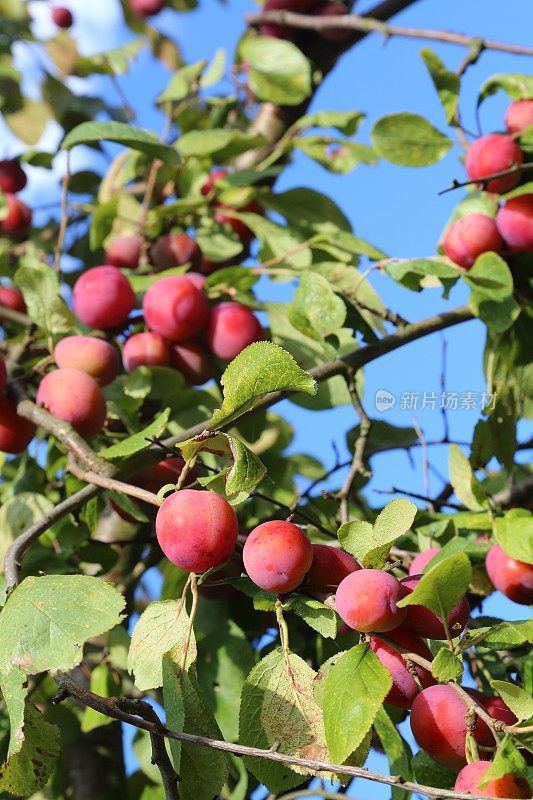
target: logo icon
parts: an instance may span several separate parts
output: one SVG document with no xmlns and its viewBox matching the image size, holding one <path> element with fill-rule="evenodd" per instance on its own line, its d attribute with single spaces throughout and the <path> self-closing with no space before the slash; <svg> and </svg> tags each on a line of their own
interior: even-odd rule
<svg viewBox="0 0 533 800">
<path fill-rule="evenodd" d="M 376 409 L 380 412 L 385 412 L 391 409 L 395 406 L 396 400 L 395 396 L 391 393 L 385 389 L 381 389 L 376 392 L 375 397 L 375 405 Z"/>
</svg>

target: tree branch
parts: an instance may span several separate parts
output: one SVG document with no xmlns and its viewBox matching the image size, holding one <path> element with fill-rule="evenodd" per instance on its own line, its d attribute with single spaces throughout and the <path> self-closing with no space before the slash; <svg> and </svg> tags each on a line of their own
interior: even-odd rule
<svg viewBox="0 0 533 800">
<path fill-rule="evenodd" d="M 367 34 L 377 32 L 388 38 L 393 36 L 428 40 L 448 43 L 471 47 L 476 44 L 481 49 L 503 52 L 521 55 L 533 55 L 533 47 L 509 44 L 453 32 L 430 29 L 421 29 L 387 24 L 374 17 L 374 12 L 364 15 L 353 14 L 325 17 L 301 14 L 282 10 L 278 11 L 257 12 L 246 15 L 245 19 L 251 25 L 257 26 L 262 23 L 274 23 L 304 30 L 320 31 L 333 29 L 352 30 Z"/>
<path fill-rule="evenodd" d="M 69 697 L 83 706 L 92 708 L 109 717 L 134 726 L 154 735 L 235 754 L 235 755 L 259 758 L 278 763 L 303 767 L 316 773 L 329 772 L 356 777 L 390 786 L 399 786 L 407 791 L 423 794 L 430 798 L 457 800 L 483 800 L 475 795 L 427 786 L 404 780 L 398 776 L 382 775 L 368 770 L 363 767 L 354 767 L 346 765 L 339 765 L 328 762 L 301 758 L 280 753 L 271 749 L 265 750 L 174 730 L 140 717 L 138 710 L 131 713 L 124 710 L 123 700 L 119 698 L 103 698 L 80 685 L 67 674 L 61 673 L 54 677 L 60 689 L 54 701 L 59 703 Z"/>
<path fill-rule="evenodd" d="M 517 173 L 527 172 L 533 170 L 533 162 L 527 162 L 522 164 L 517 164 L 507 169 L 493 173 L 484 177 L 460 182 L 456 180 L 453 180 L 451 186 L 438 192 L 439 197 L 440 196 L 452 191 L 472 184 L 481 185 L 484 189 L 490 181 L 497 178 L 503 177 Z"/>
<path fill-rule="evenodd" d="M 33 322 L 28 315 L 12 309 L 8 308 L 4 306 L 0 306 L 0 320 L 5 320 L 28 327 L 32 327 Z"/>
<path fill-rule="evenodd" d="M 155 506 L 159 507 L 162 503 L 158 499 L 156 494 L 129 483 L 124 482 L 89 470 L 83 470 L 71 461 L 68 466 L 68 470 L 79 479 L 98 487 L 130 496 Z"/>
</svg>

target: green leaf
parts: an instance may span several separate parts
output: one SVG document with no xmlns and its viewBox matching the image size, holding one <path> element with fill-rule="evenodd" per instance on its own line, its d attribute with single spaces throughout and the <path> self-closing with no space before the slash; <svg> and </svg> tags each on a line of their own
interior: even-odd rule
<svg viewBox="0 0 533 800">
<path fill-rule="evenodd" d="M 519 515 L 509 512 L 502 518 L 496 518 L 495 536 L 496 540 L 505 552 L 513 558 L 529 564 L 533 564 L 533 515 Z"/>
<path fill-rule="evenodd" d="M 85 122 L 74 128 L 65 138 L 62 143 L 62 149 L 69 150 L 78 145 L 104 141 L 111 141 L 124 146 L 144 153 L 153 158 L 158 158 L 170 166 L 179 166 L 181 159 L 176 150 L 160 142 L 155 134 L 149 131 L 119 122 Z"/>
<path fill-rule="evenodd" d="M 463 663 L 461 658 L 453 654 L 446 647 L 442 647 L 438 652 L 432 662 L 432 673 L 436 680 L 440 682 L 445 682 L 459 678 L 463 673 Z"/>
<path fill-rule="evenodd" d="M 478 106 L 488 97 L 494 94 L 500 89 L 506 92 L 513 100 L 526 99 L 533 97 L 533 76 L 529 74 L 516 74 L 500 73 L 492 76 L 485 81 L 481 88 L 477 102 Z"/>
<path fill-rule="evenodd" d="M 327 196 L 315 190 L 306 188 L 295 188 L 279 194 L 272 195 L 267 198 L 265 205 L 269 208 L 282 214 L 288 222 L 298 228 L 309 228 L 318 229 L 325 223 L 330 223 L 350 237 L 351 226 L 347 218 L 338 206 Z"/>
<path fill-rule="evenodd" d="M 392 259 L 384 263 L 385 272 L 394 280 L 410 290 L 419 292 L 424 288 L 444 287 L 446 294 L 459 278 L 463 271 L 442 256 L 422 259 Z"/>
<path fill-rule="evenodd" d="M 33 705 L 28 703 L 25 710 L 23 731 L 17 731 L 20 738 L 16 752 L 10 753 L 7 763 L 0 767 L 0 790 L 13 795 L 28 797 L 44 787 L 51 776 L 60 752 L 59 742 L 60 734 L 59 729 L 55 724 L 51 724 L 44 719 L 42 715 Z"/>
<path fill-rule="evenodd" d="M 103 53 L 99 53 L 88 56 L 80 56 L 76 62 L 72 73 L 81 77 L 85 77 L 92 74 L 106 74 L 110 75 L 125 74 L 129 73 L 130 62 L 134 60 L 138 54 L 140 50 L 144 48 L 145 42 L 143 38 L 138 38 Z"/>
<path fill-rule="evenodd" d="M 211 156 L 216 162 L 221 163 L 251 149 L 264 146 L 268 141 L 261 135 L 234 130 L 219 128 L 215 129 L 190 131 L 182 135 L 178 141 L 178 150 L 184 157 L 199 156 Z"/>
<path fill-rule="evenodd" d="M 199 61 L 192 64 L 185 65 L 174 72 L 166 88 L 157 98 L 157 104 L 161 105 L 168 102 L 178 102 L 186 98 L 191 92 L 193 86 L 198 80 L 207 65 L 207 61 Z"/>
<path fill-rule="evenodd" d="M 170 408 L 165 408 L 146 428 L 119 442 L 105 449 L 99 453 L 100 457 L 111 460 L 121 458 L 125 458 L 148 448 L 152 445 L 147 439 L 160 437 L 166 429 L 171 410 Z"/>
<path fill-rule="evenodd" d="M 52 502 L 46 496 L 31 492 L 21 492 L 6 500 L 0 507 L 0 572 L 3 572 L 3 565 L 5 554 L 11 544 L 17 537 L 54 507 Z"/>
<path fill-rule="evenodd" d="M 163 700 L 165 711 L 165 715 L 166 725 L 170 728 L 179 732 L 183 731 L 185 718 L 185 713 L 182 692 L 182 685 L 176 665 L 172 658 L 169 654 L 164 654 L 162 661 L 162 672 Z M 169 743 L 172 761 L 176 773 L 180 775 L 182 742 L 170 738 Z"/>
<path fill-rule="evenodd" d="M 421 56 L 429 72 L 436 90 L 445 112 L 447 122 L 451 124 L 456 114 L 459 100 L 460 82 L 459 76 L 455 73 L 446 69 L 446 67 L 436 53 L 429 48 L 423 48 L 421 51 Z"/>
<path fill-rule="evenodd" d="M 227 436 L 228 445 L 233 459 L 233 464 L 229 470 L 226 477 L 226 491 L 229 495 L 238 494 L 242 492 L 250 492 L 259 484 L 266 474 L 266 468 L 258 457 L 241 441 L 235 437 Z"/>
<path fill-rule="evenodd" d="M 384 751 L 389 761 L 391 774 L 398 775 L 404 780 L 410 780 L 412 777 L 411 762 L 411 753 L 407 744 L 397 730 L 386 710 L 383 707 L 378 710 L 374 722 L 374 728 L 379 738 Z M 392 800 L 408 800 L 410 792 L 400 787 L 392 787 Z"/>
<path fill-rule="evenodd" d="M 36 258 L 30 257 L 23 261 L 15 273 L 14 280 L 17 287 L 22 291 L 27 308 L 27 313 L 35 324 L 45 330 L 49 334 L 67 333 L 71 330 L 75 322 L 74 317 L 66 305 L 60 294 L 59 282 L 56 273 L 47 265 L 38 262 Z"/>
<path fill-rule="evenodd" d="M 470 306 L 474 314 L 481 319 L 496 333 L 507 330 L 517 318 L 520 312 L 520 307 L 513 297 L 513 278 L 507 263 L 495 253 L 489 252 L 483 254 L 477 258 L 472 268 L 467 272 L 463 271 L 462 277 L 472 288 L 470 299 Z"/>
<path fill-rule="evenodd" d="M 480 511 L 487 507 L 488 503 L 484 489 L 476 479 L 469 461 L 457 445 L 451 444 L 449 452 L 449 469 L 450 481 L 453 487 L 455 493 L 459 500 L 471 511 Z"/>
<path fill-rule="evenodd" d="M 333 333 L 343 326 L 346 318 L 346 307 L 343 301 L 334 291 L 328 280 L 315 272 L 305 272 L 302 276 L 299 286 L 294 295 L 292 303 L 289 308 L 289 319 L 296 328 L 312 338 L 320 340 L 325 338 Z"/>
<path fill-rule="evenodd" d="M 305 114 L 300 117 L 296 124 L 298 129 L 319 127 L 326 128 L 334 128 L 345 135 L 350 136 L 354 135 L 357 131 L 361 122 L 364 120 L 366 115 L 362 112 L 356 111 L 321 111 Z"/>
<path fill-rule="evenodd" d="M 109 630 L 119 622 L 125 603 L 124 598 L 110 585 L 99 579 L 82 575 L 50 575 L 39 577 L 28 577 L 14 590 L 0 614 L 0 660 L 16 664 L 29 675 L 50 670 L 68 670 L 80 663 L 83 653 L 83 644 L 88 640 Z M 18 632 L 14 638 L 13 631 Z"/>
<path fill-rule="evenodd" d="M 398 538 L 404 535 L 410 529 L 418 509 L 412 502 L 402 499 L 396 499 L 387 504 L 378 516 L 373 526 L 366 521 L 356 520 L 343 524 L 337 533 L 343 548 L 360 560 L 366 568 L 378 569 L 384 566 L 392 543 Z"/>
<path fill-rule="evenodd" d="M 375 164 L 378 160 L 372 148 L 367 145 L 342 139 L 336 139 L 323 135 L 312 135 L 314 136 L 296 137 L 293 141 L 294 146 L 331 172 L 338 174 L 346 174 L 351 171 L 359 164 Z"/>
<path fill-rule="evenodd" d="M 411 605 L 422 605 L 434 612 L 441 620 L 445 621 L 453 607 L 464 595 L 470 583 L 472 576 L 472 568 L 468 557 L 463 553 L 456 553 L 438 564 L 423 575 L 413 592 L 399 601 L 397 606 L 404 607 Z"/>
<path fill-rule="evenodd" d="M 242 690 L 240 717 L 240 742 L 250 746 L 268 749 L 276 743 L 280 752 L 303 758 L 327 760 L 327 754 L 321 710 L 313 695 L 313 683 L 315 673 L 302 658 L 292 653 L 287 654 L 287 663 L 281 648 L 269 653 L 250 673 Z M 271 793 L 278 794 L 302 783 L 302 774 L 307 774 L 307 770 L 252 757 L 244 757 L 245 764 L 261 783 L 265 784 Z"/>
<path fill-rule="evenodd" d="M 207 702 L 212 711 L 225 739 L 230 742 L 238 740 L 240 698 L 243 685 L 248 674 L 254 666 L 256 661 L 254 653 L 244 633 L 233 620 L 224 620 L 223 624 L 200 641 L 198 645 L 198 658 L 197 665 L 198 681 Z"/>
<path fill-rule="evenodd" d="M 501 697 L 518 719 L 519 721 L 528 720 L 533 717 L 533 697 L 520 687 L 514 684 L 505 681 L 497 680 L 491 680 L 491 685 L 494 689 Z"/>
<path fill-rule="evenodd" d="M 292 611 L 302 618 L 308 625 L 324 637 L 333 639 L 336 637 L 337 629 L 336 615 L 334 611 L 326 606 L 320 601 L 297 594 L 293 594 L 287 603 L 283 606 L 284 610 L 288 610 Z"/>
<path fill-rule="evenodd" d="M 371 140 L 377 155 L 399 166 L 415 167 L 428 166 L 441 160 L 449 150 L 452 145 L 451 140 L 435 128 L 424 118 L 418 115 L 407 113 L 387 115 L 376 122 L 371 133 Z"/>
<path fill-rule="evenodd" d="M 533 622 L 530 620 L 510 622 L 503 622 L 497 625 L 490 627 L 477 629 L 472 633 L 477 637 L 483 634 L 480 643 L 483 648 L 498 650 L 505 650 L 520 647 L 527 643 L 533 644 Z"/>
<path fill-rule="evenodd" d="M 128 658 L 128 671 L 134 675 L 135 684 L 141 691 L 161 687 L 163 683 L 162 664 L 163 655 L 172 651 L 170 657 L 180 665 L 189 623 L 189 618 L 181 600 L 164 600 L 150 603 L 140 617 L 133 630 Z M 194 641 L 190 642 L 187 658 L 187 664 L 194 662 L 196 655 Z"/>
<path fill-rule="evenodd" d="M 312 90 L 311 81 L 311 64 L 295 44 L 289 41 L 262 36 L 246 37 L 240 46 L 241 59 L 249 63 L 248 86 L 257 99 L 283 105 L 297 105 L 310 96 Z"/>
<path fill-rule="evenodd" d="M 280 347 L 269 341 L 255 343 L 247 347 L 229 364 L 221 378 L 221 383 L 224 389 L 224 399 L 221 407 L 214 412 L 212 419 L 207 427 L 212 430 L 226 425 L 253 407 L 255 403 L 267 394 L 276 391 L 300 391 L 311 395 L 316 392 L 316 381 L 300 368 L 292 356 Z"/>
<path fill-rule="evenodd" d="M 327 674 L 325 680 L 323 705 L 325 734 L 331 761 L 342 764 L 359 745 L 372 725 L 392 685 L 392 678 L 390 673 L 380 662 L 367 643 L 362 643 L 343 654 Z"/>
<path fill-rule="evenodd" d="M 209 800 L 218 795 L 227 779 L 229 771 L 229 758 L 227 753 L 211 748 L 183 742 L 181 750 L 180 795 L 184 798 L 196 798 L 196 800 Z M 183 707 L 185 716 L 183 730 L 187 733 L 214 739 L 221 739 L 222 735 L 212 713 L 208 708 L 191 671 L 185 671 L 181 677 Z"/>
</svg>

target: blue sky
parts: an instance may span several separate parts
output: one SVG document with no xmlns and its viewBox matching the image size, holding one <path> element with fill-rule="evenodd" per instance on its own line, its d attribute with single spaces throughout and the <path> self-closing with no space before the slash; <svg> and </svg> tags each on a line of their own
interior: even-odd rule
<svg viewBox="0 0 533 800">
<path fill-rule="evenodd" d="M 396 258 L 434 255 L 441 230 L 461 195 L 461 190 L 438 197 L 438 191 L 464 175 L 460 148 L 455 146 L 441 163 L 420 170 L 406 169 L 383 162 L 374 167 L 361 166 L 348 176 L 334 176 L 299 153 L 276 185 L 280 191 L 297 186 L 312 187 L 332 196 L 352 222 L 357 233 Z M 359 110 L 368 114 L 357 139 L 368 143 L 371 126 L 382 115 L 403 110 L 422 114 L 441 130 L 446 130 L 444 114 L 418 51 L 424 46 L 431 46 L 451 70 L 457 67 L 466 51 L 462 47 L 396 38 L 385 43 L 380 35 L 372 35 L 346 55 L 318 91 L 311 107 L 316 110 Z M 370 415 L 404 427 L 413 425 L 413 412 L 399 407 L 401 392 L 439 392 L 442 335 L 437 334 L 376 361 L 365 370 L 365 405 Z M 447 29 L 527 45 L 531 19 L 531 0 L 446 0 L 421 0 L 394 19 L 398 24 Z M 231 64 L 233 50 L 243 30 L 243 15 L 256 6 L 244 0 L 231 0 L 226 4 L 204 0 L 199 9 L 186 15 L 165 11 L 152 21 L 156 26 L 178 39 L 187 62 L 211 58 L 217 48 L 225 47 Z M 314 454 L 328 466 L 334 463 L 333 440 L 347 456 L 343 433 L 357 422 L 352 408 L 343 408 L 317 414 L 285 402 L 277 408 L 292 421 L 295 431 L 294 450 Z M 486 388 L 482 370 L 484 326 L 476 320 L 447 331 L 447 390 L 482 393 Z M 78 22 L 74 29 L 83 52 L 96 52 L 128 40 L 129 34 L 121 23 L 118 2 L 107 0 L 70 0 Z M 412 321 L 467 302 L 465 286 L 454 287 L 447 302 L 436 289 L 417 294 L 397 286 L 392 280 L 373 273 L 371 279 L 387 305 Z M 374 475 L 366 490 L 373 505 L 383 504 L 384 498 L 375 492 L 396 485 L 417 492 L 424 492 L 420 451 L 415 451 L 411 462 L 405 453 L 395 452 L 373 458 Z M 159 131 L 162 121 L 151 105 L 152 96 L 166 85 L 169 74 L 143 54 L 132 74 L 120 81 L 143 126 Z M 531 59 L 487 51 L 462 79 L 461 107 L 465 128 L 476 131 L 475 108 L 478 88 L 489 75 L 499 72 L 531 72 Z M 501 92 L 481 106 L 482 133 L 502 129 L 507 97 Z M 26 197 L 41 204 L 57 194 L 57 176 L 34 171 Z M 458 410 L 449 414 L 451 437 L 469 442 L 480 410 Z M 417 411 L 417 421 L 429 441 L 443 436 L 440 411 L 427 409 Z M 486 604 L 486 613 L 521 619 L 525 609 L 495 595 Z M 30 2 L 39 32 L 54 33 L 47 20 L 48 3 Z M 388 788 L 365 784 L 354 788 L 354 795 L 371 800 L 390 797 Z M 395 408 L 380 414 L 373 405 L 377 390 L 386 389 L 398 399 Z M 434 447 L 430 454 L 431 466 L 443 476 L 447 477 L 447 447 Z M 91 83 L 116 102 L 108 80 L 97 77 Z M 33 76 L 32 57 L 21 47 L 18 58 L 29 70 L 29 87 Z M 430 492 L 436 495 L 442 483 L 434 471 L 430 477 Z M 59 133 L 51 126 L 42 141 L 52 147 Z M 386 769 L 383 757 L 371 756 L 369 768 Z M 520 424 L 520 439 L 531 436 L 531 424 Z M 372 7 L 367 0 L 360 0 L 355 7 L 361 13 Z M 86 163 L 87 154 L 75 151 L 75 165 Z M 275 287 L 275 298 L 287 298 L 287 287 Z M 260 296 L 272 298 L 272 288 L 260 285 Z M 17 153 L 17 146 L 12 142 L 7 151 Z"/>
</svg>

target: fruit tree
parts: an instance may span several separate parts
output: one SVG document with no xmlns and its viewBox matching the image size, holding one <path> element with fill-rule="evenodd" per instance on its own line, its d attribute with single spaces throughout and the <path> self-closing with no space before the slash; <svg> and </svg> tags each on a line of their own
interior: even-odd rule
<svg viewBox="0 0 533 800">
<path fill-rule="evenodd" d="M 290 800 L 303 797 L 531 798 L 533 753 L 533 623 L 533 474 L 527 461 L 533 446 L 533 47 L 524 40 L 532 19 L 526 2 L 383 0 L 352 9 L 349 0 L 268 0 L 261 6 L 206 0 L 0 1 L 0 458 L 0 797 L 40 800 Z M 498 5 L 498 37 L 485 23 Z"/>
</svg>

